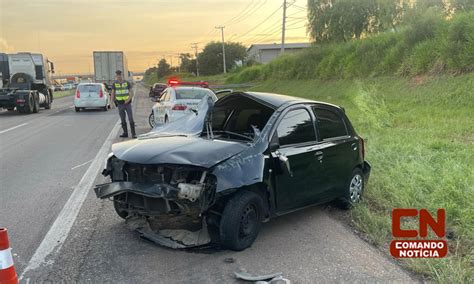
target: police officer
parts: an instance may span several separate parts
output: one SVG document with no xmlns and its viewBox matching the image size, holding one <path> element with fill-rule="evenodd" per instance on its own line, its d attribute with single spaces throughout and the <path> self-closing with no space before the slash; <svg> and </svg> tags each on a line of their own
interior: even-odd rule
<svg viewBox="0 0 474 284">
<path fill-rule="evenodd" d="M 116 72 L 116 81 L 112 85 L 112 90 L 111 99 L 115 104 L 118 108 L 119 113 L 123 130 L 123 134 L 119 136 L 123 138 L 128 137 L 128 132 L 126 118 L 127 115 L 130 125 L 132 138 L 136 138 L 135 127 L 132 110 L 132 106 L 131 104 L 133 96 L 132 86 L 130 82 L 123 80 L 122 71 L 118 70 Z"/>
</svg>

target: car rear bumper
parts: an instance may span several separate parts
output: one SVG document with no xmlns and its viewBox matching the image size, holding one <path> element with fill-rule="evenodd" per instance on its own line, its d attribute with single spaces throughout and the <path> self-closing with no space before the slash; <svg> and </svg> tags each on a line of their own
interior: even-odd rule
<svg viewBox="0 0 474 284">
<path fill-rule="evenodd" d="M 364 161 L 362 169 L 363 174 L 364 178 L 364 183 L 367 184 L 369 179 L 371 170 L 371 166 L 369 162 L 365 161 Z"/>
<path fill-rule="evenodd" d="M 75 100 L 74 103 L 75 107 L 85 107 L 96 108 L 103 107 L 107 106 L 107 101 L 104 99 L 94 99 L 90 100 Z"/>
</svg>

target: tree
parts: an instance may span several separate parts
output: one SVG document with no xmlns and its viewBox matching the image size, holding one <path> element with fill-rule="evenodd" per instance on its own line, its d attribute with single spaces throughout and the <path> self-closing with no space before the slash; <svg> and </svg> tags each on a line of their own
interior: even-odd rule
<svg viewBox="0 0 474 284">
<path fill-rule="evenodd" d="M 211 75 L 218 74 L 223 72 L 223 67 L 222 46 L 221 42 L 209 42 L 204 48 L 202 52 L 198 54 L 200 73 L 203 75 Z M 246 53 L 246 47 L 239 43 L 229 42 L 225 44 L 226 66 L 226 70 L 230 70 L 236 65 L 235 61 L 244 60 Z"/>
<path fill-rule="evenodd" d="M 185 72 L 192 73 L 196 74 L 197 70 L 196 69 L 196 60 L 191 58 L 191 54 L 187 53 L 182 53 L 179 55 L 181 64 L 180 63 L 180 68 L 182 72 Z"/>
<path fill-rule="evenodd" d="M 310 30 L 310 34 L 315 40 L 320 42 L 331 41 L 346 41 L 355 38 L 360 38 L 363 33 L 370 33 L 378 31 L 378 7 L 377 0 L 308 0 L 308 17 Z"/>
<path fill-rule="evenodd" d="M 167 62 L 166 59 L 161 59 L 158 64 L 157 71 L 157 76 L 158 78 L 162 78 L 165 76 L 170 74 L 171 72 L 170 66 Z"/>
</svg>

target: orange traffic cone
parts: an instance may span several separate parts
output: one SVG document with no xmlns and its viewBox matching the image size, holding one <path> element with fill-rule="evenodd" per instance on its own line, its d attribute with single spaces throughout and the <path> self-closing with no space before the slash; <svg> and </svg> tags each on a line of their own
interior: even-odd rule
<svg viewBox="0 0 474 284">
<path fill-rule="evenodd" d="M 18 282 L 17 275 L 14 267 L 13 260 L 11 252 L 11 248 L 9 246 L 9 242 L 6 228 L 0 228 L 0 284 L 17 284 Z"/>
</svg>

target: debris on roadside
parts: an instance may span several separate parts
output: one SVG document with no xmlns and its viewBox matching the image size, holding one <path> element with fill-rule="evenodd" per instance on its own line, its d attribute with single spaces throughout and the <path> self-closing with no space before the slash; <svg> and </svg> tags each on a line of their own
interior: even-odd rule
<svg viewBox="0 0 474 284">
<path fill-rule="evenodd" d="M 273 274 L 257 275 L 252 275 L 246 272 L 242 271 L 235 271 L 234 274 L 236 278 L 242 280 L 252 282 L 256 284 L 290 284 L 291 282 L 287 279 L 282 277 L 282 272 L 272 273 Z"/>
</svg>

